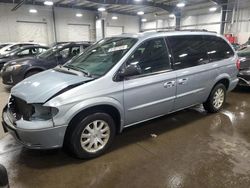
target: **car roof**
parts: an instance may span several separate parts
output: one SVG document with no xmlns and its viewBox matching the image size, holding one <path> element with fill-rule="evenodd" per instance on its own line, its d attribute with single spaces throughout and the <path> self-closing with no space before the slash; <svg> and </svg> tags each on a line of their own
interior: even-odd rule
<svg viewBox="0 0 250 188">
<path fill-rule="evenodd" d="M 158 37 L 171 36 L 194 35 L 204 35 L 221 36 L 215 32 L 211 32 L 203 30 L 181 30 L 179 31 L 148 31 L 135 34 L 131 34 L 127 33 L 115 36 L 116 37 L 133 38 L 143 39 L 152 38 Z"/>
<path fill-rule="evenodd" d="M 60 43 L 55 46 L 60 46 L 64 47 L 69 46 L 82 45 L 90 45 L 93 43 L 89 42 L 69 42 L 65 43 Z"/>
<path fill-rule="evenodd" d="M 46 46 L 34 44 L 35 45 L 31 45 L 23 46 L 17 49 L 25 49 L 37 47 L 45 48 L 49 48 L 50 47 Z"/>
</svg>

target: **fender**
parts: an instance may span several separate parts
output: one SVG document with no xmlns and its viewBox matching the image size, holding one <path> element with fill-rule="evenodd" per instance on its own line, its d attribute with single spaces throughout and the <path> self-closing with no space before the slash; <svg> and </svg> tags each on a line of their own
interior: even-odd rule
<svg viewBox="0 0 250 188">
<path fill-rule="evenodd" d="M 73 118 L 74 117 L 80 112 L 89 108 L 101 105 L 109 105 L 115 108 L 119 111 L 121 119 L 120 118 L 121 129 L 120 129 L 121 131 L 124 125 L 124 115 L 123 104 L 122 104 L 115 99 L 111 97 L 96 97 L 98 98 L 93 98 L 85 100 L 79 103 L 75 103 L 74 105 L 70 104 L 68 104 L 73 106 L 69 109 L 70 110 L 65 111 L 62 109 L 66 106 L 65 105 L 57 107 L 61 113 L 57 114 L 54 118 L 53 120 L 55 125 L 57 126 L 64 125 L 68 125 Z"/>
<path fill-rule="evenodd" d="M 31 66 L 26 70 L 24 76 L 28 71 L 32 70 L 36 70 L 38 69 L 42 71 L 48 70 L 43 67 L 37 66 Z"/>
</svg>

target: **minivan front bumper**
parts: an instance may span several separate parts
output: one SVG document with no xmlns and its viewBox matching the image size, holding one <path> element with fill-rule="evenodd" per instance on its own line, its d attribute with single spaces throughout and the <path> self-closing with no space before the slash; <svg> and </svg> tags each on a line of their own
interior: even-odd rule
<svg viewBox="0 0 250 188">
<path fill-rule="evenodd" d="M 50 128 L 40 129 L 22 129 L 17 127 L 12 121 L 8 111 L 7 106 L 6 106 L 3 111 L 2 116 L 2 125 L 5 132 L 9 132 L 17 141 L 26 147 L 32 149 L 48 149 L 59 148 L 63 146 L 64 137 L 67 126 L 55 126 Z M 37 122 L 33 122 L 35 126 Z M 21 120 L 19 121 L 23 121 L 25 120 Z"/>
</svg>

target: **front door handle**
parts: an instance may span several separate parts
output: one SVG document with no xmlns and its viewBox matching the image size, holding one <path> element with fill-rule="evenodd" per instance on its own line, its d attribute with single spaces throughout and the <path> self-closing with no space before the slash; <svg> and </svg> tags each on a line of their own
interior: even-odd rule
<svg viewBox="0 0 250 188">
<path fill-rule="evenodd" d="M 178 84 L 183 85 L 187 83 L 188 79 L 189 78 L 183 78 L 178 80 Z"/>
<path fill-rule="evenodd" d="M 164 84 L 165 89 L 166 88 L 170 88 L 175 86 L 175 81 L 170 81 L 165 83 Z"/>
</svg>

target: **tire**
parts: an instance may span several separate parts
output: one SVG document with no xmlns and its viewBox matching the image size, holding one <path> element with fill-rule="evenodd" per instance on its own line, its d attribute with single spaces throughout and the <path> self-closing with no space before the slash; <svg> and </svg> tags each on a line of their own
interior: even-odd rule
<svg viewBox="0 0 250 188">
<path fill-rule="evenodd" d="M 213 88 L 207 100 L 203 105 L 206 111 L 208 111 L 210 113 L 215 113 L 221 110 L 223 107 L 226 100 L 226 88 L 224 84 L 220 83 Z M 217 96 L 217 100 L 216 98 Z M 216 100 L 218 101 L 215 101 Z"/>
<path fill-rule="evenodd" d="M 115 123 L 112 117 L 108 114 L 101 112 L 97 112 L 84 117 L 80 118 L 73 124 L 71 126 L 67 132 L 65 139 L 64 146 L 66 150 L 71 152 L 75 156 L 78 158 L 85 159 L 94 158 L 99 156 L 106 152 L 113 140 L 115 136 Z M 96 132 L 90 132 L 89 130 L 95 131 L 95 123 L 98 129 Z M 104 143 L 102 145 L 101 141 Z M 97 144 L 97 148 L 95 148 Z"/>
<path fill-rule="evenodd" d="M 27 78 L 31 76 L 41 72 L 42 71 L 36 70 L 31 70 L 29 71 L 25 74 L 25 78 Z"/>
</svg>

